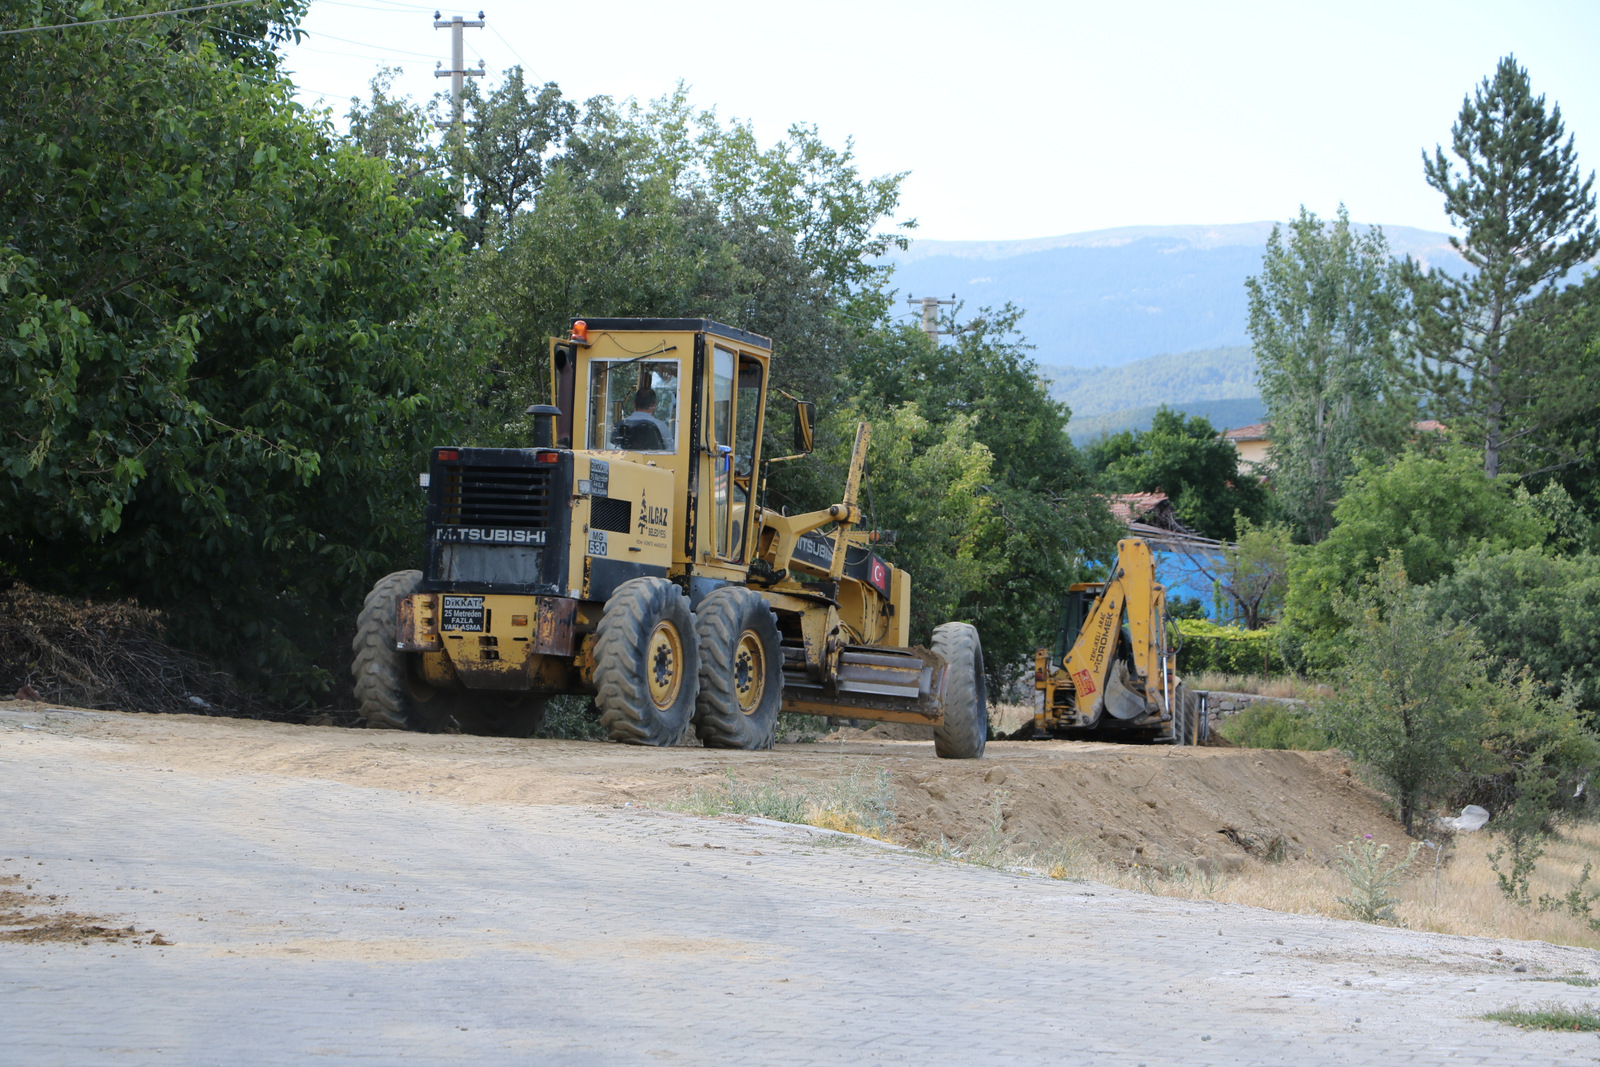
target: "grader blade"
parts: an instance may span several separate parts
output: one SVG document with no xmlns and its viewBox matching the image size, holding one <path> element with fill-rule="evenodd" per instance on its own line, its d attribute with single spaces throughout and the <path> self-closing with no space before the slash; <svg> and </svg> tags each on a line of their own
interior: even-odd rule
<svg viewBox="0 0 1600 1067">
<path fill-rule="evenodd" d="M 805 673 L 803 648 L 785 645 L 783 711 L 806 714 L 928 724 L 937 724 L 942 718 L 948 667 L 939 657 L 918 645 L 906 650 L 867 646 L 848 646 L 841 652 L 836 685 L 832 691 Z"/>
</svg>

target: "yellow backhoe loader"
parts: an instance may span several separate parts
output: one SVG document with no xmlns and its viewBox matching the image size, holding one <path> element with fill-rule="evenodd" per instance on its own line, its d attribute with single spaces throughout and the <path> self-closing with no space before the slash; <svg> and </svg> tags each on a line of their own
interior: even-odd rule
<svg viewBox="0 0 1600 1067">
<path fill-rule="evenodd" d="M 942 758 L 981 757 L 989 733 L 982 652 L 976 629 L 955 621 L 935 628 L 929 648 L 910 645 L 910 575 L 878 556 L 857 501 L 871 427 L 859 425 L 842 500 L 820 511 L 790 517 L 763 505 L 762 445 L 772 354 L 768 338 L 701 319 L 588 319 L 550 343 L 552 405 L 534 406 L 532 448 L 435 447 L 428 466 L 425 565 L 381 578 L 366 600 L 353 644 L 356 694 L 367 726 L 533 735 L 553 694 L 591 694 L 609 738 L 637 744 L 674 745 L 692 728 L 706 746 L 751 749 L 770 747 L 780 711 L 931 724 Z M 813 404 L 795 403 L 795 447 L 794 460 L 812 450 Z"/>
<path fill-rule="evenodd" d="M 1164 588 L 1156 579 L 1153 553 L 1143 540 L 1132 538 L 1120 541 L 1110 580 L 1103 583 L 1081 583 L 1071 586 L 1063 604 L 1056 647 L 1035 652 L 1035 715 L 1032 722 L 1010 736 L 1016 739 L 1064 738 L 1202 744 L 1210 730 L 1204 702 L 1177 677 Z"/>
</svg>

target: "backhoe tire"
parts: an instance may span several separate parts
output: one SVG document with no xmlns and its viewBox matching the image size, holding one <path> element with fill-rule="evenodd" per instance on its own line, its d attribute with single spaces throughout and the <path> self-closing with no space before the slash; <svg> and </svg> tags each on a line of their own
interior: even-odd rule
<svg viewBox="0 0 1600 1067">
<path fill-rule="evenodd" d="M 378 581 L 364 602 L 352 646 L 355 656 L 352 666 L 355 696 L 367 728 L 396 729 L 430 732 L 460 732 L 524 738 L 533 736 L 543 721 L 546 696 L 523 692 L 476 692 L 431 687 L 415 673 L 418 655 L 395 650 L 398 602 L 420 589 L 421 571 L 409 570 L 391 573 Z"/>
<path fill-rule="evenodd" d="M 751 750 L 770 749 L 774 739 L 783 683 L 781 639 L 774 614 L 765 598 L 751 589 L 728 585 L 707 594 L 694 614 L 699 646 L 699 690 L 694 715 L 695 730 L 704 747 Z"/>
<path fill-rule="evenodd" d="M 601 724 L 611 740 L 632 744 L 666 746 L 678 744 L 690 724 L 699 685 L 699 655 L 694 623 L 687 599 L 676 585 L 660 577 L 631 579 L 618 587 L 607 602 L 598 626 L 594 648 L 595 668 L 593 678 Z"/>
<path fill-rule="evenodd" d="M 1171 701 L 1172 721 L 1172 744 L 1180 746 L 1191 744 L 1191 729 L 1189 708 L 1182 685 L 1174 690 Z"/>
<path fill-rule="evenodd" d="M 1181 683 L 1175 687 L 1173 694 L 1173 744 L 1191 746 L 1205 742 L 1206 732 L 1199 718 L 1200 713 L 1198 696 Z M 1201 731 L 1199 742 L 1196 741 L 1196 731 L 1198 725 Z"/>
<path fill-rule="evenodd" d="M 942 724 L 934 728 L 936 755 L 941 758 L 954 759 L 973 759 L 982 757 L 986 744 L 989 724 L 988 719 L 983 656 L 978 631 L 967 623 L 946 623 L 933 630 L 931 649 L 950 665 L 945 694 Z"/>
</svg>

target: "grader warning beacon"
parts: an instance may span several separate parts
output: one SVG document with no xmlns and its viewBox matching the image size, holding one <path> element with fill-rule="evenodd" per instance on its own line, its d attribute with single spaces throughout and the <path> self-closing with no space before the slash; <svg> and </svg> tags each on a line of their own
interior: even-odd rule
<svg viewBox="0 0 1600 1067">
<path fill-rule="evenodd" d="M 1142 539 L 1121 539 L 1108 582 L 1073 584 L 1064 601 L 1055 649 L 1039 648 L 1035 654 L 1035 718 L 1011 737 L 1019 739 L 1060 738 L 1163 742 L 1181 745 L 1201 744 L 1209 732 L 1204 702 L 1178 678 L 1171 641 L 1164 586 L 1157 581 L 1152 550 Z"/>
<path fill-rule="evenodd" d="M 637 744 L 673 745 L 693 730 L 706 746 L 757 750 L 772 745 L 779 710 L 933 725 L 939 757 L 981 757 L 988 733 L 983 658 L 977 631 L 963 622 L 936 627 L 929 648 L 910 645 L 910 576 L 873 552 L 880 535 L 864 528 L 857 500 L 871 427 L 859 425 L 842 501 L 826 509 L 790 517 L 763 505 L 762 444 L 772 356 L 769 339 L 706 319 L 575 319 L 569 337 L 550 341 L 552 405 L 533 406 L 533 448 L 433 448 L 428 473 L 424 567 L 387 575 L 367 595 L 353 645 L 356 694 L 367 726 L 532 735 L 552 694 L 590 694 L 610 739 Z M 815 407 L 796 402 L 794 457 L 811 452 Z"/>
</svg>

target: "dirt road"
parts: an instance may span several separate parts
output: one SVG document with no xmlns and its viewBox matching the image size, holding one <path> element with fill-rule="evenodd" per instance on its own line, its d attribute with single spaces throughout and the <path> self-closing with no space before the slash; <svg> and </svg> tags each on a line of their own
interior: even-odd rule
<svg viewBox="0 0 1600 1067">
<path fill-rule="evenodd" d="M 1092 832 L 1109 855 L 1217 853 L 1219 820 L 1314 851 L 1346 838 L 1378 813 L 1373 800 L 1325 757 L 1063 745 L 999 745 L 980 763 L 940 763 L 919 743 L 811 745 L 762 754 L 374 733 L 247 722 L 55 711 L 0 705 L 0 1063 L 403 1062 L 1086 1062 L 1166 1064 L 1587 1063 L 1600 1059 L 1594 1035 L 1527 1034 L 1474 1018 L 1509 1003 L 1596 1003 L 1596 990 L 1534 979 L 1600 971 L 1600 953 L 1408 932 L 1021 876 L 808 829 L 629 808 L 679 795 L 724 775 L 822 780 L 881 765 L 892 775 L 907 825 L 957 836 L 987 820 L 996 795 L 1007 824 Z"/>
</svg>

